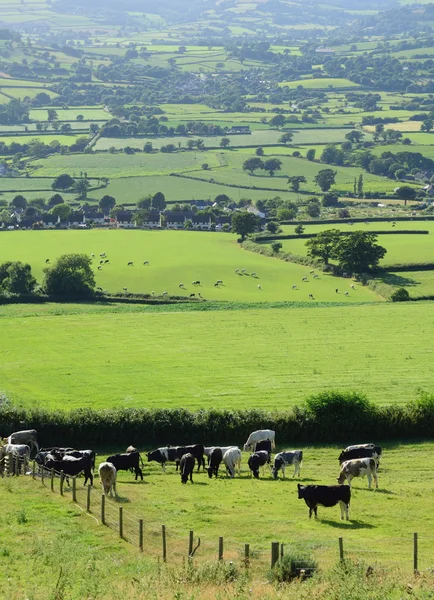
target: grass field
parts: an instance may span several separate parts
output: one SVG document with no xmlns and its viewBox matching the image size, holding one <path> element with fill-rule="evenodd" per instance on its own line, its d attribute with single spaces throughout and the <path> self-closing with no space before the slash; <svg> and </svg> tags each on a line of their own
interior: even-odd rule
<svg viewBox="0 0 434 600">
<path fill-rule="evenodd" d="M 432 271 L 416 271 L 400 272 L 402 271 L 395 273 L 389 272 L 379 278 L 382 281 L 397 288 L 404 287 L 408 290 L 411 298 L 417 298 L 429 296 L 434 296 L 434 277 Z"/>
<path fill-rule="evenodd" d="M 314 79 L 301 79 L 296 81 L 284 82 L 278 84 L 281 86 L 287 86 L 292 89 L 292 88 L 296 88 L 301 85 L 307 89 L 327 89 L 331 87 L 336 88 L 352 88 L 359 87 L 359 85 L 347 79 L 341 78 L 318 78 Z"/>
<path fill-rule="evenodd" d="M 433 307 L 429 302 L 389 304 L 311 306 L 295 305 L 279 308 L 266 308 L 218 306 L 173 307 L 165 308 L 84 305 L 0 307 L 3 343 L 0 349 L 0 374 L 2 389 L 17 404 L 48 409 L 90 407 L 97 409 L 119 407 L 250 408 L 284 409 L 295 403 L 300 404 L 309 394 L 331 389 L 363 391 L 373 402 L 390 404 L 412 401 L 420 389 L 433 391 L 432 363 Z"/>
</svg>

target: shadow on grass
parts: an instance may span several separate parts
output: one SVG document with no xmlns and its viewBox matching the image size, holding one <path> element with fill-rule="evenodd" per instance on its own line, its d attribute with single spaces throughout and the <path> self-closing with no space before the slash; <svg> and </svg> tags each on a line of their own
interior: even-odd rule
<svg viewBox="0 0 434 600">
<path fill-rule="evenodd" d="M 354 530 L 363 529 L 373 529 L 377 526 L 362 521 L 349 519 L 351 521 L 334 521 L 326 519 L 317 519 L 322 523 L 334 528 L 343 529 L 347 530 L 350 529 Z"/>
</svg>

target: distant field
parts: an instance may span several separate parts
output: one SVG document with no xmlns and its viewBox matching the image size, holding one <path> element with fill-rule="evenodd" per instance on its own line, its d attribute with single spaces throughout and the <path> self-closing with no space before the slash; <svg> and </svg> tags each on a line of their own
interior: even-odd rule
<svg viewBox="0 0 434 600">
<path fill-rule="evenodd" d="M 112 118 L 109 112 L 105 111 L 101 108 L 78 107 L 73 109 L 63 109 L 57 108 L 55 109 L 57 113 L 59 121 L 63 121 L 76 120 L 78 115 L 83 115 L 85 121 L 98 120 L 104 120 L 106 121 Z M 30 118 L 37 121 L 47 121 L 48 117 L 48 113 L 47 109 L 38 109 L 30 109 Z"/>
<path fill-rule="evenodd" d="M 326 89 L 330 87 L 339 88 L 346 88 L 359 87 L 359 85 L 350 81 L 350 80 L 342 78 L 316 78 L 314 79 L 303 79 L 295 81 L 285 82 L 279 83 L 280 86 L 287 86 L 290 88 L 295 88 L 301 85 L 302 86 L 309 89 Z"/>
<path fill-rule="evenodd" d="M 309 394 L 331 389 L 363 391 L 374 402 L 384 404 L 414 400 L 419 389 L 433 391 L 432 348 L 434 309 L 432 302 L 408 303 L 381 303 L 365 305 L 263 309 L 217 310 L 206 311 L 156 310 L 146 307 L 74 305 L 22 306 L 0 306 L 2 341 L 0 348 L 0 368 L 1 388 L 17 403 L 35 407 L 53 408 L 92 407 L 96 409 L 115 407 L 251 408 L 283 409 L 304 400 Z M 41 354 L 50 368 L 41 368 Z"/>
<path fill-rule="evenodd" d="M 434 296 L 434 278 L 433 271 L 415 271 L 401 272 L 395 273 L 390 273 L 378 278 L 388 284 L 397 287 L 395 288 L 405 287 L 412 298 L 418 298 L 426 296 Z"/>
</svg>

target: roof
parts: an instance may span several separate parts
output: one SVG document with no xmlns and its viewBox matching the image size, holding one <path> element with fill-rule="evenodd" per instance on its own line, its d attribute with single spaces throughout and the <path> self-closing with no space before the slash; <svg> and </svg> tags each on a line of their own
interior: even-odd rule
<svg viewBox="0 0 434 600">
<path fill-rule="evenodd" d="M 132 213 L 131 211 L 119 211 L 117 214 L 117 221 L 131 221 Z"/>
</svg>

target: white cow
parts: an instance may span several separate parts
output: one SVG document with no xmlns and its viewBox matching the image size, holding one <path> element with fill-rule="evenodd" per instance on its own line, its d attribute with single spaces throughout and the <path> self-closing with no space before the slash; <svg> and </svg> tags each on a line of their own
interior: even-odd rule
<svg viewBox="0 0 434 600">
<path fill-rule="evenodd" d="M 232 479 L 235 477 L 236 466 L 238 469 L 238 473 L 240 476 L 241 464 L 241 453 L 240 449 L 236 447 L 232 447 L 225 452 L 223 456 L 223 461 L 226 467 L 226 469 Z"/>
<path fill-rule="evenodd" d="M 368 483 L 368 487 L 371 488 L 372 478 L 374 479 L 375 487 L 378 488 L 377 465 L 375 458 L 371 457 L 369 458 L 354 459 L 346 461 L 341 464 L 341 470 L 338 479 L 338 484 L 343 484 L 346 480 L 351 489 L 351 482 L 354 477 L 362 477 L 367 476 Z"/>
<path fill-rule="evenodd" d="M 345 448 L 344 452 L 361 449 L 373 449 L 375 448 L 375 444 L 371 443 L 367 443 L 363 444 L 359 444 L 348 446 Z"/>
<path fill-rule="evenodd" d="M 11 434 L 6 438 L 2 440 L 8 444 L 22 444 L 30 446 L 32 450 L 34 446 L 37 452 L 39 452 L 39 447 L 37 441 L 37 434 L 36 430 L 23 430 Z"/>
<path fill-rule="evenodd" d="M 100 463 L 99 470 L 100 482 L 101 482 L 104 492 L 107 496 L 110 492 L 110 496 L 113 496 L 113 490 L 116 497 L 116 481 L 117 473 L 116 469 L 112 463 L 106 462 Z"/>
<path fill-rule="evenodd" d="M 264 430 L 258 430 L 253 432 L 249 435 L 248 439 L 244 445 L 244 451 L 252 450 L 254 451 L 257 443 L 264 440 L 269 440 L 272 444 L 272 448 L 276 447 L 275 446 L 275 431 L 266 429 Z"/>
<path fill-rule="evenodd" d="M 211 453 L 212 450 L 217 447 L 221 449 L 223 455 L 230 449 L 234 448 L 239 449 L 238 446 L 225 446 L 227 447 L 219 446 L 212 446 L 210 447 L 204 447 L 204 452 L 205 456 L 209 457 Z"/>
<path fill-rule="evenodd" d="M 20 444 L 6 444 L 0 447 L 0 460 L 4 458 L 11 453 L 13 458 L 18 458 L 20 463 L 21 461 L 24 468 L 24 472 L 28 471 L 27 470 L 30 457 L 30 448 L 28 445 Z"/>
</svg>

